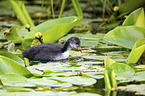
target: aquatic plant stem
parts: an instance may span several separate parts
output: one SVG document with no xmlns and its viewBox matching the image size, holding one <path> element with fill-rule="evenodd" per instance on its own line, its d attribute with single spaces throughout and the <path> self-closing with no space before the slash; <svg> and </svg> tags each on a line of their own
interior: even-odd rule
<svg viewBox="0 0 145 96">
<path fill-rule="evenodd" d="M 106 0 L 104 0 L 103 9 L 102 18 L 104 22 L 105 15 L 105 12 Z"/>
<path fill-rule="evenodd" d="M 51 5 L 52 9 L 53 19 L 55 19 L 54 11 L 53 4 L 53 0 L 51 0 Z"/>
<path fill-rule="evenodd" d="M 40 21 L 42 16 L 44 4 L 44 0 L 42 0 L 41 10 L 39 18 L 39 23 L 40 25 Z"/>
<path fill-rule="evenodd" d="M 28 22 L 23 14 L 23 13 L 18 5 L 15 1 L 11 0 L 8 1 L 10 2 L 13 9 L 13 10 L 17 16 L 17 17 L 24 26 L 27 24 L 28 24 Z"/>
<path fill-rule="evenodd" d="M 34 23 L 31 18 L 27 11 L 23 1 L 19 1 L 9 0 L 9 2 L 10 2 L 13 9 L 13 10 L 17 16 L 17 17 L 24 26 L 27 24 L 29 24 L 31 26 L 35 26 Z"/>
<path fill-rule="evenodd" d="M 21 1 L 22 3 L 22 11 L 25 16 L 26 20 L 27 18 L 28 23 L 31 27 L 35 26 L 33 21 L 30 16 L 25 6 L 23 1 Z"/>
<path fill-rule="evenodd" d="M 116 77 L 116 73 L 115 75 L 114 68 L 111 73 L 111 84 L 112 88 L 116 88 L 117 86 Z"/>
<path fill-rule="evenodd" d="M 105 86 L 107 90 L 110 90 L 111 88 L 110 80 L 108 74 L 107 70 L 105 70 L 107 69 L 103 70 L 104 76 Z"/>
<path fill-rule="evenodd" d="M 63 0 L 61 6 L 60 13 L 59 14 L 59 18 L 61 18 L 63 10 L 64 10 L 65 2 L 65 0 Z"/>
<path fill-rule="evenodd" d="M 83 18 L 83 13 L 78 0 L 72 0 L 73 5 L 78 16 L 79 18 L 80 16 L 82 20 Z"/>
</svg>

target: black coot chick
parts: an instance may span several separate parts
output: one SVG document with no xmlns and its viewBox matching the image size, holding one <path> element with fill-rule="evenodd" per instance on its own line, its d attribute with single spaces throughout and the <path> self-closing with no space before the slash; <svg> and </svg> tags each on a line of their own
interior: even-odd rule
<svg viewBox="0 0 145 96">
<path fill-rule="evenodd" d="M 27 50 L 23 52 L 23 57 L 30 59 L 28 60 L 41 61 L 45 61 L 58 60 L 65 59 L 69 57 L 70 50 L 73 48 L 75 48 L 81 51 L 80 42 L 79 38 L 75 37 L 72 37 L 67 40 L 62 48 L 59 46 L 55 44 L 50 43 L 42 44 L 32 47 Z"/>
</svg>

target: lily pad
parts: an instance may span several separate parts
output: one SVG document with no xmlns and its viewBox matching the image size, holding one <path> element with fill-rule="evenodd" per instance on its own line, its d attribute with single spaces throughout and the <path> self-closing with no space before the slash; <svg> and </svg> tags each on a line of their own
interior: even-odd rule
<svg viewBox="0 0 145 96">
<path fill-rule="evenodd" d="M 103 72 L 87 72 L 84 74 L 86 74 L 91 77 L 97 79 L 105 78 L 104 77 Z"/>
<path fill-rule="evenodd" d="M 33 92 L 34 90 L 29 88 L 19 87 L 13 86 L 15 87 L 8 87 L 3 89 L 7 90 L 7 92 Z"/>
<path fill-rule="evenodd" d="M 4 75 L 0 75 L 0 79 L 1 79 L 3 85 L 6 86 L 17 86 L 21 87 L 19 86 L 24 87 L 33 87 L 36 85 L 32 83 L 27 81 L 27 77 L 26 79 L 24 76 L 13 74 L 2 74 Z"/>
<path fill-rule="evenodd" d="M 135 73 L 134 77 L 133 75 L 132 78 L 129 79 L 140 81 L 145 81 L 145 74 L 144 76 L 145 72 L 145 71 L 143 71 Z"/>
<path fill-rule="evenodd" d="M 0 93 L 1 96 L 48 96 L 48 94 L 53 96 L 57 96 L 57 94 L 51 91 L 48 91 L 44 92 L 12 92 Z"/>
<path fill-rule="evenodd" d="M 136 93 L 134 94 L 139 95 L 145 95 L 145 84 L 137 85 L 131 84 L 133 85 L 128 85 L 124 87 L 124 86 L 117 87 L 122 90 L 126 90 L 135 91 Z"/>
<path fill-rule="evenodd" d="M 42 77 L 44 78 L 38 79 L 28 79 L 28 82 L 31 82 L 37 85 L 38 86 L 44 86 L 57 87 L 69 87 L 73 85 L 69 83 L 60 83 L 56 81 L 52 80 L 51 80 L 48 78 Z"/>
<path fill-rule="evenodd" d="M 96 80 L 92 78 L 83 77 L 79 76 L 75 76 L 71 77 L 58 77 L 52 78 L 58 80 L 65 82 L 68 82 L 74 84 L 75 85 L 79 85 L 88 86 L 96 83 Z"/>
<path fill-rule="evenodd" d="M 88 93 L 86 92 L 82 93 L 70 92 L 58 92 L 58 95 L 61 96 L 101 96 L 101 95 L 93 93 Z"/>
<path fill-rule="evenodd" d="M 72 66 L 64 63 L 62 63 L 56 62 L 58 63 L 53 63 L 43 64 L 30 66 L 27 68 L 31 67 L 29 68 L 43 70 L 44 71 L 45 70 L 49 70 L 61 72 L 64 71 L 73 71 L 71 70 L 75 71 L 78 70 L 83 70 L 88 69 L 84 66 L 76 67 L 69 67 Z"/>
</svg>

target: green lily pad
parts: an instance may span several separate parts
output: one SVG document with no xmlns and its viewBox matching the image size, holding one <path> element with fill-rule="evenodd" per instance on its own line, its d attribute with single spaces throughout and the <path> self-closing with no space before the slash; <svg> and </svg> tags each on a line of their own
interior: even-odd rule
<svg viewBox="0 0 145 96">
<path fill-rule="evenodd" d="M 58 92 L 58 95 L 61 96 L 101 96 L 101 95 L 93 93 L 88 93 L 86 92 L 82 93 L 70 92 Z"/>
<path fill-rule="evenodd" d="M 142 72 L 138 72 L 134 74 L 135 75 L 130 78 L 130 79 L 140 81 L 145 81 L 145 77 L 144 73 L 145 75 L 145 71 L 140 71 Z"/>
<path fill-rule="evenodd" d="M 35 90 L 28 88 L 19 87 L 13 86 L 15 87 L 8 87 L 3 89 L 7 90 L 7 92 L 33 92 Z"/>
<path fill-rule="evenodd" d="M 69 83 L 60 83 L 56 81 L 52 80 L 51 80 L 48 78 L 42 77 L 44 78 L 38 79 L 28 79 L 28 82 L 31 82 L 37 85 L 38 86 L 44 86 L 57 87 L 69 87 L 73 85 Z"/>
<path fill-rule="evenodd" d="M 104 77 L 103 72 L 87 72 L 84 74 L 86 74 L 91 77 L 97 79 L 105 78 Z"/>
<path fill-rule="evenodd" d="M 104 60 L 105 56 L 101 56 L 91 55 L 84 55 L 83 58 L 87 59 L 91 59 L 100 60 Z"/>
<path fill-rule="evenodd" d="M 96 83 L 96 80 L 92 78 L 83 77 L 79 76 L 75 76 L 71 77 L 54 77 L 53 79 L 59 80 L 64 82 L 68 82 L 73 84 L 76 85 L 81 85 L 86 86 L 91 85 Z"/>
<path fill-rule="evenodd" d="M 126 90 L 135 91 L 136 93 L 134 94 L 139 95 L 145 95 L 145 84 L 137 85 L 131 84 L 133 85 L 128 85 L 124 87 L 124 86 L 117 87 L 122 90 Z"/>
<path fill-rule="evenodd" d="M 2 74 L 4 75 L 0 75 L 0 79 L 1 79 L 3 85 L 6 86 L 17 86 L 21 87 L 19 86 L 24 87 L 33 87 L 36 85 L 32 83 L 27 81 L 27 77 L 26 79 L 24 76 L 13 74 Z"/>
<path fill-rule="evenodd" d="M 59 71 L 57 72 L 68 71 L 73 71 L 71 70 L 75 71 L 79 70 L 83 70 L 88 69 L 84 66 L 76 67 L 69 67 L 72 66 L 64 63 L 62 63 L 56 62 L 58 63 L 53 63 L 43 64 L 30 66 L 27 68 L 31 67 L 29 68 L 35 69 L 44 70 L 42 71 L 46 70 Z"/>
<path fill-rule="evenodd" d="M 45 91 L 47 92 L 12 92 L 0 93 L 1 96 L 48 96 L 48 94 L 53 96 L 57 96 L 57 94 L 53 92 L 49 91 Z"/>
<path fill-rule="evenodd" d="M 60 76 L 65 77 L 70 76 L 77 75 L 77 72 L 65 72 L 61 73 L 50 73 L 49 76 Z"/>
</svg>

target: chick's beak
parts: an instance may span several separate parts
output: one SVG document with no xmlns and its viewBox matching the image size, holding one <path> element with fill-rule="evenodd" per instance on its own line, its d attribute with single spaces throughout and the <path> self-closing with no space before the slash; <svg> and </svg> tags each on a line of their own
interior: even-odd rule
<svg viewBox="0 0 145 96">
<path fill-rule="evenodd" d="M 81 53 L 82 51 L 82 50 L 80 46 L 77 48 Z"/>
</svg>

